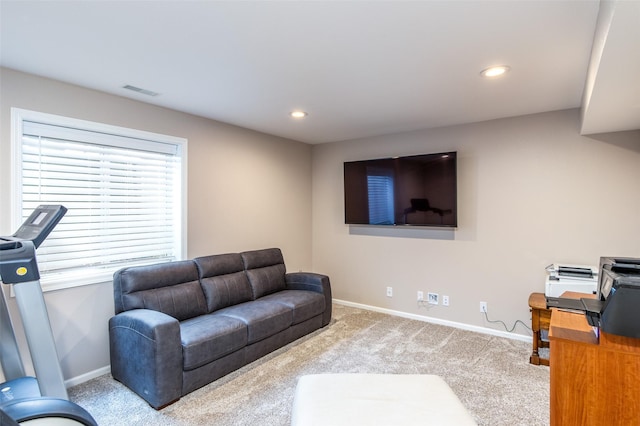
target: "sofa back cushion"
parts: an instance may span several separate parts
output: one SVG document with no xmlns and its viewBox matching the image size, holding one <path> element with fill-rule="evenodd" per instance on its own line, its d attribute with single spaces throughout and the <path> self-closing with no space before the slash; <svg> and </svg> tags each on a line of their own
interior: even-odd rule
<svg viewBox="0 0 640 426">
<path fill-rule="evenodd" d="M 252 289 L 254 299 L 282 290 L 286 289 L 285 278 L 286 269 L 281 251 L 277 248 L 267 249 L 243 252 L 241 254 L 248 279 Z"/>
<path fill-rule="evenodd" d="M 244 263 L 239 253 L 229 254 L 214 255 L 196 258 L 194 261 L 197 265 L 200 281 L 202 286 L 206 301 L 208 312 L 212 312 L 223 308 L 252 300 L 253 296 L 251 287 L 244 271 Z"/>
<path fill-rule="evenodd" d="M 181 321 L 190 318 L 206 313 L 206 307 L 204 295 L 198 279 L 198 273 L 195 263 L 190 260 L 185 260 L 145 266 L 128 267 L 117 271 L 114 275 L 114 297 L 116 314 L 125 311 L 135 309 L 149 309 L 162 312 Z"/>
</svg>

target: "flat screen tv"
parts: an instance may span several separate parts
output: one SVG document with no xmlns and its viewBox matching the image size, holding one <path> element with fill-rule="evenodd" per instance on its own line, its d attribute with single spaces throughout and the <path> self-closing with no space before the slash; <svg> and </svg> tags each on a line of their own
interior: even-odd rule
<svg viewBox="0 0 640 426">
<path fill-rule="evenodd" d="M 456 152 L 441 153 L 346 162 L 344 164 L 345 224 L 368 225 L 450 227 L 457 227 L 457 185 Z"/>
</svg>

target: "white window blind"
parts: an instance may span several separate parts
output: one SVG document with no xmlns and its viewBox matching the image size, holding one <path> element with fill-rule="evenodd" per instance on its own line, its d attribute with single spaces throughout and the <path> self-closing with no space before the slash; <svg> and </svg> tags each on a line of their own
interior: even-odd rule
<svg viewBox="0 0 640 426">
<path fill-rule="evenodd" d="M 183 247 L 182 188 L 183 165 L 182 144 L 149 139 L 147 133 L 96 124 L 96 130 L 91 130 L 91 123 L 82 122 L 60 125 L 52 124 L 49 115 L 46 123 L 27 119 L 21 121 L 19 167 L 21 202 L 20 211 L 23 222 L 39 204 L 63 204 L 69 211 L 37 251 L 37 257 L 43 287 L 61 288 L 67 286 L 109 281 L 116 270 L 126 266 L 150 264 L 181 259 Z M 157 134 L 157 139 L 173 139 Z"/>
<path fill-rule="evenodd" d="M 369 220 L 369 224 L 391 224 L 395 223 L 394 216 L 394 191 L 393 186 L 394 180 L 392 174 L 385 170 L 370 169 L 367 173 L 368 200 Z"/>
</svg>

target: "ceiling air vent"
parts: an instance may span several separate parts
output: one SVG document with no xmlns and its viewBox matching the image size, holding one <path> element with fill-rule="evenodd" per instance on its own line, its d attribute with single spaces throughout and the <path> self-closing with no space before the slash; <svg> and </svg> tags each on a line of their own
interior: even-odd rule
<svg viewBox="0 0 640 426">
<path fill-rule="evenodd" d="M 122 88 L 126 89 L 150 96 L 155 96 L 159 95 L 159 93 L 144 89 L 134 86 L 130 85 L 126 85 Z"/>
</svg>

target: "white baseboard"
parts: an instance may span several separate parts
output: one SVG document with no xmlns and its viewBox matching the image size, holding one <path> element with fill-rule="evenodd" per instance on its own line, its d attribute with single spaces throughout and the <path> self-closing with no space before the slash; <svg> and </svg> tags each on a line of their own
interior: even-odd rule
<svg viewBox="0 0 640 426">
<path fill-rule="evenodd" d="M 72 378 L 67 380 L 65 380 L 65 384 L 66 388 L 70 388 L 70 387 L 78 385 L 88 381 L 94 378 L 101 376 L 110 372 L 110 365 L 100 368 L 78 376 Z"/>
<path fill-rule="evenodd" d="M 333 299 L 334 303 L 346 306 L 358 308 L 387 314 L 405 318 L 427 322 L 456 328 L 486 334 L 532 343 L 532 336 L 528 336 L 515 333 L 511 333 L 504 331 L 457 322 L 426 316 L 414 314 L 367 305 L 347 301 L 338 299 Z"/>
</svg>

